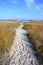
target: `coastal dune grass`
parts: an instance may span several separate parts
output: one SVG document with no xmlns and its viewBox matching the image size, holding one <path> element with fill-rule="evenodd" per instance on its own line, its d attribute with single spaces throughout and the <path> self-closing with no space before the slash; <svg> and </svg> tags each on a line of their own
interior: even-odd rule
<svg viewBox="0 0 43 65">
<path fill-rule="evenodd" d="M 10 21 L 12 22 L 8 21 L 6 22 L 0 22 L 0 55 L 1 57 L 4 53 L 5 55 L 5 52 L 8 52 L 11 47 L 13 43 L 13 39 L 15 38 L 16 33 L 15 28 L 16 28 L 20 26 L 20 22 L 16 21 L 17 22 L 13 21 Z"/>
<path fill-rule="evenodd" d="M 43 22 L 34 21 L 36 22 L 31 21 L 33 22 L 25 22 L 24 25 L 24 29 L 26 29 L 28 33 L 28 38 L 29 36 L 30 40 L 34 46 L 36 52 L 43 58 Z"/>
</svg>

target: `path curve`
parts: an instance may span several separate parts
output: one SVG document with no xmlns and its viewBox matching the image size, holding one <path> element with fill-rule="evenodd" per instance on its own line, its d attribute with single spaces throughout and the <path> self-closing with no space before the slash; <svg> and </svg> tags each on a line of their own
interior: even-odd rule
<svg viewBox="0 0 43 65">
<path fill-rule="evenodd" d="M 11 48 L 10 55 L 10 64 L 8 65 L 39 65 L 38 61 L 36 57 L 32 48 L 32 45 L 29 41 L 27 36 L 27 32 L 23 29 L 22 28 L 23 25 L 20 25 L 22 26 L 17 29 L 16 30 L 16 36 L 13 44 Z"/>
</svg>

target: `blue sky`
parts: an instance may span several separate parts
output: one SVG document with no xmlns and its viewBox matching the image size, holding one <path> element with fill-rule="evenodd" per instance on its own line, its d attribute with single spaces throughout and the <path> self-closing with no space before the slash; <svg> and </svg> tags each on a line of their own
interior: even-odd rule
<svg viewBox="0 0 43 65">
<path fill-rule="evenodd" d="M 28 20 L 26 19 L 31 20 L 43 20 L 43 0 L 0 0 L 0 19 L 14 19 L 12 20 L 17 19 L 23 19 Z"/>
</svg>

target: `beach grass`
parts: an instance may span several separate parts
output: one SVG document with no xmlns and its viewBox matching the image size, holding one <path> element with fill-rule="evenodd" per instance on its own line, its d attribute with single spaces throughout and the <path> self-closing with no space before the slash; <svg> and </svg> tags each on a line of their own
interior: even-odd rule
<svg viewBox="0 0 43 65">
<path fill-rule="evenodd" d="M 24 23 L 24 27 L 23 28 L 28 32 L 28 36 L 31 42 L 34 46 L 35 50 L 39 55 L 43 57 L 43 22 L 39 21 L 41 22 L 35 21 L 36 22 L 31 21 L 33 22 L 26 22 Z"/>
<path fill-rule="evenodd" d="M 5 54 L 5 50 L 7 53 L 11 47 L 13 43 L 13 41 L 15 37 L 16 33 L 15 28 L 18 28 L 20 26 L 20 22 L 18 21 L 6 21 L 8 22 L 4 21 L 6 22 L 0 22 L 0 55 L 1 55 Z"/>
</svg>

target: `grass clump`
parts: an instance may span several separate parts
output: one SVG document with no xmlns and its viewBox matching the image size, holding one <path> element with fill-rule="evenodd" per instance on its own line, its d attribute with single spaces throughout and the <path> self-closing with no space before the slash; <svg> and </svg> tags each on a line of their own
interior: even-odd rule
<svg viewBox="0 0 43 65">
<path fill-rule="evenodd" d="M 28 36 L 33 44 L 37 53 L 41 56 L 43 57 L 43 22 L 39 22 L 37 21 L 35 22 L 28 22 L 24 23 L 24 29 L 26 29 L 28 33 Z"/>
<path fill-rule="evenodd" d="M 13 40 L 15 36 L 16 32 L 15 33 L 15 28 L 18 28 L 20 26 L 20 22 L 16 21 L 9 21 L 5 22 L 0 22 L 0 56 L 4 54 L 5 54 L 6 50 L 8 52 L 11 47 L 13 43 Z"/>
<path fill-rule="evenodd" d="M 7 51 L 10 47 L 12 43 L 13 38 L 15 35 L 15 30 L 11 29 L 9 25 L 9 28 L 8 25 L 1 25 L 0 28 L 0 54 L 6 53 L 4 52 Z"/>
</svg>

